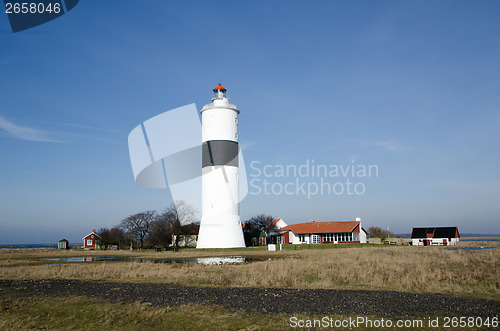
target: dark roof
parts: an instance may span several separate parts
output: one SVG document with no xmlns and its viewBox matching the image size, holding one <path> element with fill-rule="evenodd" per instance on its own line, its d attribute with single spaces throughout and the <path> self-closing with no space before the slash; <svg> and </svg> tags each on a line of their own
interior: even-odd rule
<svg viewBox="0 0 500 331">
<path fill-rule="evenodd" d="M 459 232 L 457 227 L 430 227 L 426 228 L 413 228 L 411 236 L 412 239 L 435 238 L 460 238 Z"/>
<path fill-rule="evenodd" d="M 192 223 L 190 224 L 182 225 L 182 230 L 184 235 L 198 235 L 200 226 L 199 224 Z"/>
<path fill-rule="evenodd" d="M 254 237 L 266 237 L 267 235 L 267 233 L 263 231 L 256 231 L 252 232 L 251 236 Z"/>
<path fill-rule="evenodd" d="M 62 239 L 58 242 L 69 242 L 69 241 L 65 239 Z"/>
</svg>

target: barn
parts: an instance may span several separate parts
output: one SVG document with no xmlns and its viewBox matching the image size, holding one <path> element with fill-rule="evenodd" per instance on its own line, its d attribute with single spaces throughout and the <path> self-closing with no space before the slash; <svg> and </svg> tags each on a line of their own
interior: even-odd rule
<svg viewBox="0 0 500 331">
<path fill-rule="evenodd" d="M 95 249 L 99 249 L 100 247 L 100 245 L 101 237 L 95 233 L 95 229 L 93 229 L 91 233 L 90 233 L 81 239 L 83 239 L 83 248 L 86 249 L 90 250 Z"/>
<path fill-rule="evenodd" d="M 325 244 L 329 243 L 333 244 L 342 243 L 366 243 L 367 232 L 361 227 L 361 221 L 358 217 L 355 221 L 338 221 L 320 222 L 312 221 L 280 227 L 277 231 L 279 234 L 276 239 L 277 244 Z"/>
<path fill-rule="evenodd" d="M 460 236 L 457 227 L 423 227 L 419 228 L 412 228 L 411 241 L 412 245 L 417 246 L 423 246 L 440 245 L 444 246 L 451 245 L 455 245 L 459 240 Z"/>
</svg>

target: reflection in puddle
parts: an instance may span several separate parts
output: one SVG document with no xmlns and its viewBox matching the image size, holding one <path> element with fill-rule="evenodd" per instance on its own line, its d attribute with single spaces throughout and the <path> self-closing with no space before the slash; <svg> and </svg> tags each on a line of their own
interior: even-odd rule
<svg viewBox="0 0 500 331">
<path fill-rule="evenodd" d="M 83 262 L 104 261 L 122 261 L 126 260 L 125 258 L 121 257 L 107 257 L 94 256 L 90 257 L 77 257 L 57 258 L 41 258 L 41 260 L 51 261 L 58 262 Z"/>
<path fill-rule="evenodd" d="M 195 262 L 207 265 L 211 265 L 230 264 L 242 263 L 246 262 L 246 257 L 206 257 L 204 258 L 197 258 Z"/>
<path fill-rule="evenodd" d="M 251 259 L 239 256 L 240 257 L 208 257 L 188 259 L 165 259 L 159 260 L 157 259 L 153 260 L 149 260 L 145 259 L 137 260 L 135 261 L 142 262 L 165 263 L 197 263 L 207 265 L 235 264 L 255 261 L 258 259 Z"/>
<path fill-rule="evenodd" d="M 148 262 L 159 263 L 197 263 L 205 265 L 213 265 L 236 264 L 248 262 L 261 261 L 267 260 L 262 258 L 249 258 L 241 256 L 219 257 L 206 257 L 187 259 L 130 259 L 123 257 L 91 256 L 93 257 L 76 257 L 54 258 L 41 258 L 41 260 L 48 261 L 52 261 L 57 262 L 53 264 L 76 262 L 83 262 L 106 261 L 114 262 L 125 261 L 132 261 L 142 263 Z"/>
</svg>

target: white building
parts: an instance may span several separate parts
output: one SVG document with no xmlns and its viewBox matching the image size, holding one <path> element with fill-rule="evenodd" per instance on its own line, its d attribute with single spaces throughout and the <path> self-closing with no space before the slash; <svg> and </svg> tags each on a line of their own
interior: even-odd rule
<svg viewBox="0 0 500 331">
<path fill-rule="evenodd" d="M 330 243 L 334 244 L 339 243 L 366 243 L 367 233 L 361 226 L 361 221 L 358 217 L 355 221 L 339 221 L 319 222 L 311 221 L 303 223 L 288 225 L 282 220 L 278 220 L 276 224 L 278 235 L 276 242 L 279 244 L 323 244 Z"/>
<path fill-rule="evenodd" d="M 444 246 L 451 245 L 455 245 L 459 240 L 460 236 L 457 227 L 424 227 L 420 228 L 412 228 L 411 242 L 413 246 L 423 246 L 440 245 Z"/>
</svg>

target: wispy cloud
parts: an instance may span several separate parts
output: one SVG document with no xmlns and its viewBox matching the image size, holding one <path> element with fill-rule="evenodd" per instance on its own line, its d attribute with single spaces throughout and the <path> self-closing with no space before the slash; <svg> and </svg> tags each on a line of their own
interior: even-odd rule
<svg viewBox="0 0 500 331">
<path fill-rule="evenodd" d="M 31 141 L 46 142 L 55 142 L 59 143 L 64 141 L 62 141 L 51 138 L 51 132 L 46 131 L 28 127 L 17 125 L 6 119 L 0 115 L 0 131 L 4 132 L 8 135 L 15 138 L 25 140 Z"/>
<path fill-rule="evenodd" d="M 63 126 L 79 128 L 93 130 L 106 132 L 111 133 L 116 133 L 123 134 L 124 132 L 122 131 L 111 129 L 96 127 L 84 125 L 74 124 L 73 123 L 57 122 L 44 121 L 44 123 L 53 124 Z"/>
<path fill-rule="evenodd" d="M 372 144 L 373 145 L 377 147 L 381 148 L 387 151 L 401 153 L 408 151 L 410 148 L 406 146 L 399 144 L 397 141 L 393 140 L 389 140 L 385 141 L 373 141 Z"/>
</svg>

